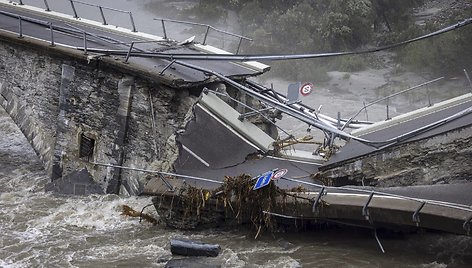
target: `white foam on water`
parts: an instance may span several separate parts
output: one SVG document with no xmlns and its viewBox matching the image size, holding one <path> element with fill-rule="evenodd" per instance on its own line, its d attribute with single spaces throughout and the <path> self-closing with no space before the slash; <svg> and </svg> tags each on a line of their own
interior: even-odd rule
<svg viewBox="0 0 472 268">
<path fill-rule="evenodd" d="M 32 260 L 34 260 L 37 255 L 32 251 L 32 246 L 24 246 L 20 248 L 20 246 L 16 246 L 20 249 L 18 250 L 14 250 L 10 251 L 10 254 L 5 258 L 5 262 L 10 264 L 14 266 L 15 267 L 30 267 L 31 261 Z"/>
<path fill-rule="evenodd" d="M 265 264 L 258 266 L 260 265 L 256 265 L 256 267 L 277 268 L 282 268 L 280 267 L 287 268 L 301 268 L 302 266 L 298 261 L 288 256 L 284 256 L 277 258 L 268 260 Z"/>
<path fill-rule="evenodd" d="M 449 266 L 443 263 L 439 263 L 435 261 L 435 262 L 430 263 L 426 264 L 423 264 L 419 267 L 426 268 L 445 268 Z"/>
<path fill-rule="evenodd" d="M 227 248 L 228 249 L 224 249 L 220 255 L 220 257 L 224 259 L 225 261 L 223 264 L 224 267 L 233 267 L 237 268 L 244 267 L 248 264 L 243 260 L 241 259 L 240 258 L 237 252 L 236 252 L 231 249 Z"/>
<path fill-rule="evenodd" d="M 121 215 L 121 206 L 126 204 L 139 211 L 146 205 L 150 203 L 149 198 L 123 198 L 113 195 L 94 195 L 86 197 L 71 197 L 63 200 L 65 202 L 58 206 L 49 208 L 47 216 L 36 218 L 34 221 L 36 225 L 47 227 L 73 227 L 101 231 L 110 231 L 139 225 L 139 220 Z"/>
<path fill-rule="evenodd" d="M 0 181 L 1 193 L 20 193 L 20 195 L 26 195 L 33 192 L 44 192 L 44 186 L 48 180 L 44 170 L 42 170 L 42 167 L 37 166 L 35 171 L 30 168 L 22 168 L 12 170 L 6 174 L 0 171 Z"/>
<path fill-rule="evenodd" d="M 121 215 L 121 205 L 126 204 L 139 211 L 151 202 L 149 198 L 130 197 L 124 198 L 114 195 L 100 195 L 81 197 L 56 196 L 50 193 L 36 192 L 31 187 L 19 188 L 14 191 L 0 193 L 0 203 L 2 208 L 0 212 L 0 221 L 4 234 L 1 239 L 0 248 L 0 259 L 5 258 L 0 266 L 20 267 L 43 266 L 72 267 L 74 262 L 86 256 L 92 256 L 99 251 L 106 252 L 107 246 L 94 245 L 88 250 L 82 250 L 86 245 L 88 238 L 93 237 L 100 241 L 103 236 L 106 240 L 122 233 L 149 230 L 153 226 L 144 222 L 139 224 L 139 219 Z M 131 242 L 127 240 L 109 242 L 109 250 L 120 253 L 115 256 L 111 253 L 107 254 L 105 259 L 125 260 L 132 257 L 160 255 L 166 252 L 163 247 L 151 244 L 147 246 L 148 241 L 139 241 L 139 243 L 132 237 Z M 29 178 L 23 176 L 19 176 L 7 182 L 12 186 L 17 187 L 18 183 Z M 149 214 L 155 214 L 153 209 L 149 208 L 145 212 Z"/>
<path fill-rule="evenodd" d="M 138 211 L 150 202 L 150 198 L 134 197 L 121 197 L 114 195 L 97 195 L 82 197 L 57 196 L 44 192 L 44 186 L 49 180 L 44 171 L 41 163 L 26 140 L 12 122 L 7 122 L 0 107 L 0 267 L 14 268 L 31 267 L 75 267 L 94 266 L 98 267 L 133 266 L 164 266 L 158 259 L 170 254 L 168 246 L 170 238 L 181 237 L 204 242 L 221 244 L 222 252 L 216 259 L 225 267 L 299 267 L 301 262 L 305 266 L 317 265 L 335 267 L 380 267 L 384 266 L 442 268 L 464 264 L 471 260 L 470 251 L 472 245 L 470 237 L 453 237 L 442 235 L 430 235 L 428 239 L 422 238 L 416 243 L 410 240 L 401 243 L 394 256 L 397 260 L 389 260 L 379 256 L 374 243 L 369 242 L 349 243 L 346 247 L 344 238 L 324 238 L 328 242 L 298 239 L 288 236 L 284 242 L 252 240 L 245 231 L 240 232 L 216 231 L 187 232 L 165 229 L 161 226 L 154 227 L 147 223 L 139 223 L 139 219 L 121 216 L 121 205 L 126 204 Z M 405 257 L 404 252 L 415 252 L 419 248 L 425 248 L 418 257 L 411 253 Z M 150 207 L 144 212 L 157 216 L 154 208 Z"/>
<path fill-rule="evenodd" d="M 14 263 L 5 261 L 5 260 L 0 259 L 0 267 L 5 268 L 16 268 L 20 266 L 16 266 Z"/>
<path fill-rule="evenodd" d="M 255 247 L 240 251 L 239 254 L 257 254 L 270 252 L 272 254 L 292 254 L 296 252 L 296 251 L 300 249 L 300 246 L 293 247 L 289 249 L 285 249 L 280 247 L 280 246 L 271 247 L 267 245 L 263 246 L 257 245 Z"/>
<path fill-rule="evenodd" d="M 116 244 L 105 244 L 97 246 L 98 247 L 84 249 L 78 252 L 83 258 L 89 261 L 105 261 L 110 262 L 129 259 L 134 258 L 142 258 L 144 259 L 150 256 L 160 256 L 168 254 L 168 250 L 161 246 L 154 244 L 146 244 L 136 243 L 136 241 L 116 241 Z"/>
</svg>

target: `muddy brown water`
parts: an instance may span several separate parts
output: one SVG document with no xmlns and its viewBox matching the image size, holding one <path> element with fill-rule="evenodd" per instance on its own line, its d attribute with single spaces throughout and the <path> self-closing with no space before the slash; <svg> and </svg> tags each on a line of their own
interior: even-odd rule
<svg viewBox="0 0 472 268">
<path fill-rule="evenodd" d="M 220 244 L 222 249 L 221 254 L 216 258 L 202 259 L 197 262 L 224 267 L 472 267 L 472 238 L 436 233 L 419 233 L 403 235 L 379 234 L 386 253 L 381 252 L 372 234 L 366 231 L 350 229 L 330 229 L 298 233 L 286 233 L 264 234 L 255 241 L 253 232 L 246 229 L 218 229 L 199 231 L 182 231 L 169 229 L 162 225 L 154 226 L 120 215 L 120 206 L 126 204 L 138 210 L 151 202 L 149 197 L 124 197 L 113 195 L 78 197 L 57 196 L 43 191 L 48 179 L 39 160 L 26 140 L 2 108 L 0 109 L 0 267 L 163 267 L 170 257 L 169 240 L 178 237 Z M 176 8 L 187 5 L 189 1 L 149 1 L 101 0 L 101 4 L 140 13 L 135 19 L 140 30 L 154 33 L 156 25 L 142 23 L 156 16 L 171 17 L 170 12 Z M 154 8 L 160 2 L 172 7 L 165 9 Z M 54 1 L 59 11 L 69 6 Z M 148 208 L 147 212 L 156 216 L 153 209 Z M 318 98 L 312 96 L 314 104 Z M 338 103 L 341 108 L 344 103 Z"/>
<path fill-rule="evenodd" d="M 121 205 L 125 204 L 139 210 L 152 201 L 150 197 L 123 197 L 115 195 L 101 195 L 81 197 L 59 196 L 44 192 L 44 186 L 48 181 L 41 163 L 24 137 L 11 120 L 4 110 L 0 109 L 0 267 L 164 267 L 167 260 L 172 258 L 168 242 L 172 238 L 183 238 L 218 244 L 223 248 L 219 257 L 197 260 L 201 263 L 225 267 L 469 267 L 472 262 L 472 239 L 468 237 L 434 233 L 420 233 L 401 235 L 379 234 L 386 253 L 381 252 L 373 236 L 369 231 L 333 228 L 308 232 L 264 234 L 256 240 L 253 231 L 246 229 L 217 229 L 198 231 L 182 231 L 170 229 L 162 225 L 154 226 L 120 214 Z M 153 209 L 147 208 L 147 212 L 157 217 Z"/>
</svg>

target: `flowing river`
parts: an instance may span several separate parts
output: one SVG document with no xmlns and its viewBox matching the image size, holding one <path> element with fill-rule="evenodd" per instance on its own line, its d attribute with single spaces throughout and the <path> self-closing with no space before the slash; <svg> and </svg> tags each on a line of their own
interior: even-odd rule
<svg viewBox="0 0 472 268">
<path fill-rule="evenodd" d="M 193 265 L 228 267 L 469 267 L 472 262 L 472 241 L 469 237 L 430 233 L 399 235 L 379 234 L 386 253 L 382 254 L 371 232 L 359 230 L 334 228 L 309 232 L 264 234 L 256 240 L 253 232 L 247 229 L 232 230 L 222 229 L 199 231 L 182 231 L 169 229 L 162 225 L 155 226 L 120 214 L 121 205 L 125 204 L 139 210 L 150 203 L 150 197 L 122 197 L 114 195 L 97 195 L 82 197 L 59 196 L 44 192 L 44 185 L 49 181 L 40 161 L 22 134 L 4 110 L 0 109 L 0 267 L 164 267 L 167 261 L 172 258 L 168 242 L 172 238 L 183 238 L 219 244 L 222 250 L 218 257 L 192 260 Z M 150 207 L 145 211 L 157 217 L 155 211 Z"/>
<path fill-rule="evenodd" d="M 434 233 L 419 233 L 398 235 L 384 234 L 379 235 L 386 253 L 382 253 L 371 232 L 362 230 L 333 228 L 308 232 L 264 234 L 256 240 L 253 232 L 247 229 L 217 229 L 201 231 L 182 231 L 169 229 L 162 225 L 155 226 L 120 214 L 121 205 L 125 204 L 139 210 L 150 203 L 150 197 L 124 197 L 113 195 L 97 195 L 82 197 L 59 196 L 44 192 L 44 185 L 49 181 L 40 161 L 22 134 L 2 108 L 0 110 L 0 267 L 162 267 L 172 258 L 168 242 L 172 238 L 184 238 L 219 244 L 222 250 L 218 257 L 193 259 L 190 267 L 206 267 L 210 266 L 223 267 L 472 267 L 472 239 L 468 237 Z M 165 9 L 160 10 L 151 8 L 164 1 L 102 1 L 104 5 L 140 12 L 140 16 L 136 16 L 137 24 L 152 29 L 157 27 L 141 22 L 154 16 L 171 17 Z M 148 207 L 145 212 L 157 217 L 153 207 Z M 176 1 L 177 5 L 185 5 L 187 1 Z M 68 7 L 59 4 L 58 9 Z"/>
</svg>

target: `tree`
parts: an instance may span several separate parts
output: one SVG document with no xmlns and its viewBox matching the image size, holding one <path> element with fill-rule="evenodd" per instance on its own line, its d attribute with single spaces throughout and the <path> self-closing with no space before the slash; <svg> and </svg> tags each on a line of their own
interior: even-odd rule
<svg viewBox="0 0 472 268">
<path fill-rule="evenodd" d="M 389 32 L 391 32 L 394 30 L 401 30 L 410 20 L 410 13 L 412 8 L 417 7 L 423 3 L 423 0 L 372 0 L 373 9 L 375 16 L 374 30 L 378 31 L 382 30 L 380 26 L 382 20 Z"/>
</svg>

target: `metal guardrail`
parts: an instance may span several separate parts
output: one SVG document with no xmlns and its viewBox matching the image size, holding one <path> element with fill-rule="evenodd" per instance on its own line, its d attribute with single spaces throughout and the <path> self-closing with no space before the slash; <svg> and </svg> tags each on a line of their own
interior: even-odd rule
<svg viewBox="0 0 472 268">
<path fill-rule="evenodd" d="M 54 31 L 71 33 L 78 34 L 82 34 L 83 42 L 83 48 L 79 48 L 84 51 L 84 54 L 88 54 L 89 49 L 87 43 L 88 45 L 88 37 L 94 37 L 103 41 L 107 42 L 111 44 L 117 44 L 126 46 L 128 48 L 126 53 L 124 54 L 125 58 L 124 62 L 127 63 L 134 49 L 140 52 L 145 52 L 144 50 L 135 47 L 136 44 L 143 44 L 150 43 L 167 42 L 167 39 L 154 41 L 133 41 L 129 43 L 122 42 L 118 40 L 112 39 L 110 37 L 102 36 L 81 29 L 66 23 L 69 28 L 59 26 L 55 26 L 52 22 L 45 21 L 29 17 L 11 13 L 3 11 L 0 11 L 0 15 L 1 14 L 11 17 L 18 18 L 19 23 L 18 26 L 18 30 L 19 38 L 23 38 L 23 22 L 29 22 L 42 25 L 49 28 L 51 33 L 50 36 L 50 40 L 51 46 L 55 46 L 54 37 Z M 243 36 L 235 35 L 243 39 L 249 39 Z M 68 1 L 75 2 L 83 2 L 72 0 Z M 206 25 L 219 31 L 219 30 L 208 25 Z"/>
<path fill-rule="evenodd" d="M 23 39 L 23 32 L 24 22 L 27 22 L 45 26 L 50 30 L 50 39 L 45 41 L 49 41 L 51 46 L 55 46 L 54 37 L 54 33 L 57 32 L 71 34 L 79 34 L 83 36 L 83 46 L 84 54 L 87 54 L 88 49 L 87 44 L 88 40 L 88 36 L 93 37 L 105 42 L 112 44 L 116 44 L 123 45 L 128 47 L 129 44 L 113 39 L 109 37 L 103 36 L 85 31 L 81 29 L 68 24 L 66 24 L 69 28 L 64 27 L 55 25 L 51 22 L 41 20 L 34 18 L 19 15 L 3 11 L 0 10 L 0 14 L 14 18 L 18 18 L 18 37 Z"/>
<path fill-rule="evenodd" d="M 99 11 L 102 19 L 102 24 L 104 25 L 108 25 L 106 16 L 105 15 L 104 10 L 107 10 L 121 13 L 128 14 L 129 16 L 132 29 L 133 32 L 137 32 L 137 30 L 132 13 L 133 12 L 113 8 L 109 7 L 102 6 L 85 2 L 77 0 L 65 0 L 70 2 L 71 8 L 73 13 L 73 17 L 77 19 L 80 18 L 77 11 L 76 7 L 76 3 L 77 4 L 93 7 L 98 8 Z M 42 0 L 44 3 L 45 7 L 45 11 L 51 11 L 48 1 L 49 0 Z M 24 5 L 24 0 L 17 0 L 19 5 Z"/>
<path fill-rule="evenodd" d="M 198 23 L 194 22 L 184 21 L 170 19 L 158 18 L 154 18 L 154 20 L 161 21 L 164 39 L 168 39 L 168 37 L 165 22 L 169 22 L 174 23 L 190 25 L 195 26 L 205 27 L 206 29 L 202 43 L 204 45 L 206 44 L 209 32 L 211 30 L 227 35 L 239 38 L 237 49 L 235 54 L 238 54 L 243 40 L 252 41 L 254 40 L 250 38 L 240 35 L 219 29 L 207 24 Z"/>
<path fill-rule="evenodd" d="M 166 172 L 153 170 L 137 168 L 121 166 L 119 165 L 108 164 L 95 162 L 87 162 L 93 165 L 101 166 L 105 167 L 116 168 L 127 170 L 136 171 L 140 172 L 151 173 L 179 178 L 186 179 L 190 179 L 218 184 L 223 184 L 224 182 L 217 180 L 200 177 L 180 174 L 170 172 Z"/>
<path fill-rule="evenodd" d="M 0 14 L 16 18 L 18 18 L 18 37 L 23 39 L 23 26 L 24 22 L 28 22 L 37 24 L 42 25 L 48 28 L 50 32 L 50 39 L 44 41 L 49 41 L 51 46 L 55 46 L 54 36 L 55 32 L 59 32 L 64 33 L 81 35 L 83 40 L 83 47 L 84 55 L 88 55 L 88 43 L 91 37 L 101 40 L 110 44 L 116 44 L 125 46 L 129 47 L 128 54 L 125 58 L 124 63 L 127 63 L 130 56 L 129 55 L 133 49 L 137 50 L 142 52 L 144 50 L 134 47 L 135 44 L 148 43 L 161 42 L 159 41 L 134 41 L 130 43 L 125 43 L 118 40 L 112 39 L 110 37 L 102 36 L 94 33 L 88 32 L 69 24 L 66 24 L 69 28 L 54 25 L 53 23 L 11 13 L 0 10 Z"/>
<path fill-rule="evenodd" d="M 414 90 L 422 87 L 439 81 L 443 79 L 444 79 L 444 77 L 440 77 L 423 83 L 406 89 L 392 94 L 378 99 L 363 105 L 363 107 L 355 114 L 351 117 L 344 123 L 340 129 L 343 130 L 363 111 L 367 111 L 367 108 L 383 101 L 387 101 L 386 108 L 386 113 L 387 117 L 386 120 L 387 120 L 391 119 L 389 113 L 389 100 L 394 97 Z M 428 107 L 432 105 L 430 96 L 428 91 Z"/>
<path fill-rule="evenodd" d="M 174 23 L 190 25 L 195 26 L 205 27 L 206 29 L 203 39 L 202 44 L 206 45 L 208 37 L 210 30 L 227 35 L 239 38 L 239 40 L 236 51 L 236 54 L 238 54 L 243 40 L 254 41 L 251 38 L 219 29 L 207 24 L 169 19 L 159 18 L 153 19 L 156 20 L 161 21 L 163 34 L 164 39 L 168 39 L 168 35 L 166 27 L 166 23 Z M 80 18 L 76 6 L 79 5 L 87 6 L 97 8 L 100 14 L 101 19 L 103 25 L 108 25 L 108 21 L 106 16 L 104 10 L 107 10 L 120 13 L 128 14 L 130 20 L 132 32 L 137 32 L 136 26 L 132 12 L 109 7 L 102 6 L 78 0 L 63 0 L 65 1 L 69 1 L 71 9 L 73 14 L 72 16 L 77 19 Z M 45 7 L 45 11 L 51 11 L 51 9 L 48 0 L 42 0 Z M 24 5 L 25 0 L 15 0 L 20 5 Z"/>
<path fill-rule="evenodd" d="M 50 38 L 51 47 L 52 46 L 54 46 L 54 32 L 55 26 L 50 22 L 44 21 L 37 19 L 29 17 L 19 15 L 3 11 L 0 10 L 0 14 L 18 19 L 18 36 L 19 38 L 23 38 L 23 27 L 24 21 L 41 25 L 45 26 L 49 28 L 51 33 Z"/>
<path fill-rule="evenodd" d="M 468 80 L 469 86 L 470 86 L 470 90 L 472 93 L 472 82 L 466 69 L 463 70 L 467 80 Z"/>
<path fill-rule="evenodd" d="M 50 10 L 48 2 L 47 0 L 43 0 L 45 6 L 45 10 L 47 11 L 51 11 L 51 8 Z M 23 5 L 24 5 L 23 1 L 25 0 L 18 0 L 18 4 Z"/>
<path fill-rule="evenodd" d="M 336 194 L 344 191 L 353 194 L 365 194 L 367 198 L 360 213 L 368 220 L 370 220 L 369 209 L 369 205 L 374 196 L 387 197 L 416 202 L 419 204 L 412 215 L 412 221 L 418 224 L 420 221 L 420 213 L 426 204 L 433 205 L 450 209 L 454 209 L 470 213 L 471 216 L 464 220 L 462 227 L 467 234 L 469 234 L 471 229 L 472 216 L 472 208 L 466 205 L 441 201 L 418 198 L 410 197 L 378 191 L 365 189 L 358 189 L 350 187 L 340 186 L 342 187 L 327 186 L 315 183 L 307 182 L 291 178 L 281 177 L 280 179 L 311 186 L 320 189 L 316 197 L 312 199 L 313 203 L 312 211 L 316 216 L 318 207 L 322 203 L 323 197 L 329 194 L 329 190 L 335 191 L 334 194 Z M 91 164 L 99 166 L 122 169 L 140 172 L 151 173 L 169 176 L 182 179 L 187 179 L 218 184 L 223 184 L 223 182 L 218 180 L 199 177 L 167 172 L 137 168 L 94 162 L 88 162 Z M 171 185 L 169 186 L 167 180 L 163 182 L 166 183 L 167 187 L 174 189 Z"/>
<path fill-rule="evenodd" d="M 420 212 L 426 204 L 433 205 L 445 208 L 458 210 L 470 213 L 470 216 L 464 220 L 462 227 L 467 234 L 470 235 L 472 219 L 472 207 L 468 205 L 434 200 L 410 197 L 378 191 L 365 189 L 359 189 L 343 186 L 340 187 L 328 186 L 307 182 L 299 180 L 282 177 L 282 179 L 319 188 L 320 190 L 313 202 L 313 213 L 316 213 L 317 208 L 324 196 L 328 194 L 328 190 L 335 190 L 337 194 L 340 190 L 353 194 L 357 193 L 366 194 L 367 198 L 361 211 L 366 220 L 369 220 L 369 204 L 374 196 L 387 197 L 417 202 L 418 206 L 412 214 L 412 221 L 418 225 Z"/>
<path fill-rule="evenodd" d="M 107 21 L 105 15 L 103 11 L 104 9 L 116 12 L 128 14 L 129 16 L 132 29 L 133 32 L 137 32 L 137 31 L 132 12 L 113 8 L 109 7 L 106 7 L 76 0 L 69 0 L 72 9 L 74 14 L 74 18 L 79 18 L 75 7 L 75 3 L 79 4 L 98 8 L 102 18 L 102 21 L 103 25 L 107 25 Z"/>
</svg>

